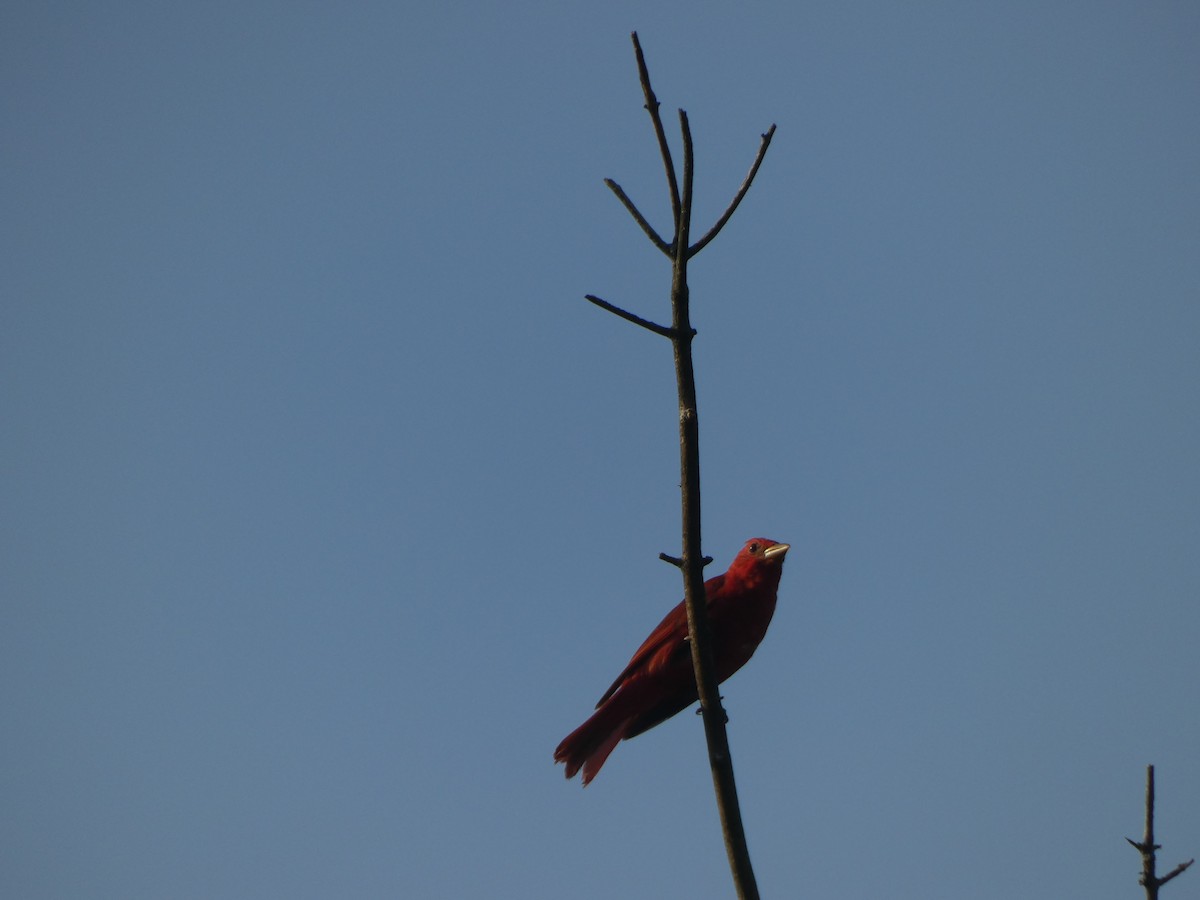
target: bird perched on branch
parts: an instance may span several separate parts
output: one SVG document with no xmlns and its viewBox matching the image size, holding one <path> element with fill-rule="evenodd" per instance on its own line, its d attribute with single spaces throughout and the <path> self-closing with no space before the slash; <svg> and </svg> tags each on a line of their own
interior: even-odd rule
<svg viewBox="0 0 1200 900">
<path fill-rule="evenodd" d="M 628 664 L 596 704 L 596 712 L 557 746 L 553 759 L 565 764 L 568 780 L 582 769 L 584 786 L 591 782 L 619 741 L 637 736 L 680 712 L 698 699 L 690 647 L 685 602 L 672 609 L 639 647 Z M 717 682 L 723 682 L 748 661 L 764 637 L 774 612 L 783 562 L 790 545 L 756 537 L 747 542 L 724 573 L 707 580 L 704 587 L 711 634 L 712 654 Z"/>
</svg>

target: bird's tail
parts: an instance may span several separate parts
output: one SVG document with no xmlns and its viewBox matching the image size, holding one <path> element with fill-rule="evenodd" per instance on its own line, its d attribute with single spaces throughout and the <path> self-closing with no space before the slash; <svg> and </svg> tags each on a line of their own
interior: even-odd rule
<svg viewBox="0 0 1200 900">
<path fill-rule="evenodd" d="M 614 697 L 601 705 L 594 714 L 560 743 L 554 753 L 554 760 L 565 764 L 567 779 L 571 778 L 582 769 L 582 784 L 586 787 L 599 771 L 610 754 L 625 736 L 633 718 L 624 707 L 625 703 L 613 702 L 619 698 Z"/>
</svg>

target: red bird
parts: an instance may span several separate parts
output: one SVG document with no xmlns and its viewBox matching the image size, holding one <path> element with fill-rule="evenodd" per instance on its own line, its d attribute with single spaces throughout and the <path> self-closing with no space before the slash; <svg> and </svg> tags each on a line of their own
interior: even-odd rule
<svg viewBox="0 0 1200 900">
<path fill-rule="evenodd" d="M 685 602 L 670 611 L 634 654 L 629 663 L 597 703 L 596 712 L 558 745 L 553 759 L 565 764 L 568 780 L 582 769 L 584 787 L 594 778 L 619 741 L 637 736 L 680 712 L 698 699 L 690 647 Z M 764 637 L 774 612 L 783 561 L 790 545 L 756 537 L 747 542 L 724 574 L 706 580 L 705 590 L 717 681 L 722 682 L 746 664 Z"/>
</svg>

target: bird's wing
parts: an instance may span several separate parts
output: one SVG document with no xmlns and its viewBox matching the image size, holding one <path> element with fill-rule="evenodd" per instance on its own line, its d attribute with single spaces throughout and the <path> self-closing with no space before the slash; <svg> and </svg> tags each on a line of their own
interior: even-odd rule
<svg viewBox="0 0 1200 900">
<path fill-rule="evenodd" d="M 686 641 L 688 630 L 685 602 L 680 602 L 663 619 L 633 655 L 630 661 L 597 703 L 597 708 L 606 701 L 632 676 L 640 672 L 652 672 L 660 670 L 673 663 L 679 655 L 690 656 L 690 650 Z M 710 599 L 719 595 L 724 575 L 719 575 L 705 582 L 706 598 Z"/>
</svg>

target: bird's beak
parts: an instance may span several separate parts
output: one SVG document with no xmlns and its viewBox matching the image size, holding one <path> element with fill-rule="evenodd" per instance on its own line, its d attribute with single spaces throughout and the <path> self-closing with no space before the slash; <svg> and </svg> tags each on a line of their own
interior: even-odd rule
<svg viewBox="0 0 1200 900">
<path fill-rule="evenodd" d="M 778 558 L 781 562 L 789 550 L 791 545 L 781 543 L 768 548 L 763 553 L 764 559 L 770 560 Z"/>
</svg>

